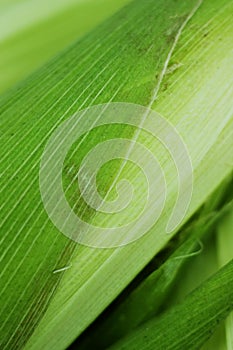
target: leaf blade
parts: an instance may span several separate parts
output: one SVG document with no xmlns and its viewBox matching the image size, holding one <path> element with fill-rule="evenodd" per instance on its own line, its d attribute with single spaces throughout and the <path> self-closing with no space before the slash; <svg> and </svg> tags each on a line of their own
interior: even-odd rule
<svg viewBox="0 0 233 350">
<path fill-rule="evenodd" d="M 224 319 L 233 308 L 232 290 L 233 286 L 233 261 L 230 262 L 193 292 L 189 295 L 183 303 L 174 308 L 160 319 L 148 322 L 126 339 L 111 347 L 111 349 L 127 350 L 128 349 L 134 350 L 139 349 L 175 349 L 188 348 L 193 350 L 199 349 L 210 336 L 220 321 Z"/>
</svg>

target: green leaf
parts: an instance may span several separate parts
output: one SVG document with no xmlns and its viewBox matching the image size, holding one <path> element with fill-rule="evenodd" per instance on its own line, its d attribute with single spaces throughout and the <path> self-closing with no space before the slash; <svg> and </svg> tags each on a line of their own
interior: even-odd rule
<svg viewBox="0 0 233 350">
<path fill-rule="evenodd" d="M 134 332 L 129 336 L 115 344 L 111 349 L 124 350 L 128 349 L 133 350 L 140 349 L 144 350 L 161 349 L 191 349 L 189 350 L 199 349 L 210 336 L 221 320 L 225 318 L 233 308 L 233 299 L 232 295 L 233 285 L 233 260 L 232 260 L 212 277 L 189 295 L 183 303 L 175 307 L 160 318 L 152 320 L 145 324 Z"/>
<path fill-rule="evenodd" d="M 171 289 L 177 285 L 177 277 L 183 266 L 188 264 L 192 258 L 202 253 L 202 240 L 210 235 L 213 240 L 213 228 L 233 207 L 232 203 L 224 206 L 220 211 L 202 215 L 200 219 L 191 224 L 186 230 L 181 232 L 183 243 L 179 245 L 175 251 L 168 258 L 162 265 L 147 277 L 122 301 L 109 313 L 103 314 L 101 320 L 97 320 L 81 342 L 77 341 L 77 349 L 91 349 L 93 348 L 105 349 L 116 341 L 130 333 L 134 329 L 158 314 L 159 309 L 170 296 Z M 179 281 L 181 286 L 183 281 L 181 278 Z M 104 337 L 100 337 L 99 334 L 104 334 Z M 189 272 L 193 273 L 193 270 L 189 269 Z"/>
<path fill-rule="evenodd" d="M 219 223 L 218 228 L 218 249 L 219 261 L 221 266 L 233 259 L 233 234 L 232 236 L 233 228 L 233 210 Z M 226 339 L 227 345 L 226 349 L 228 350 L 232 350 L 233 348 L 233 312 L 231 312 L 231 313 L 227 319 L 225 329 L 226 327 Z"/>
<path fill-rule="evenodd" d="M 31 2 L 20 1 L 0 3 L 0 49 L 1 53 L 0 60 L 0 94 L 11 87 L 27 76 L 43 64 L 54 55 L 78 38 L 93 28 L 103 20 L 115 12 L 130 0 L 81 0 L 77 1 L 73 0 L 38 0 Z"/>
<path fill-rule="evenodd" d="M 77 245 L 61 234 L 47 217 L 39 192 L 39 173 L 41 156 L 47 140 L 55 128 L 79 110 L 99 103 L 122 102 L 132 102 L 155 108 L 175 126 L 187 145 L 192 159 L 195 177 L 193 199 L 185 220 L 186 222 L 230 172 L 232 160 L 232 132 L 231 103 L 233 74 L 231 68 L 232 56 L 231 47 L 232 29 L 230 15 L 233 4 L 229 1 L 205 1 L 191 21 L 191 18 L 201 3 L 193 0 L 178 2 L 174 0 L 145 1 L 136 0 L 53 60 L 1 99 L 1 113 L 4 148 L 2 156 L 2 220 L 2 232 L 1 251 L 3 268 L 1 272 L 2 286 L 1 310 L 3 321 L 1 331 L 2 348 L 13 349 L 23 347 L 33 349 L 64 349 L 88 326 L 172 237 L 166 234 L 167 217 L 171 212 L 177 197 L 176 179 L 176 168 L 170 161 L 167 152 L 142 134 L 137 138 L 161 158 L 167 178 L 169 193 L 164 213 L 153 229 L 137 242 L 117 249 L 95 249 Z M 93 146 L 105 138 L 122 137 L 135 138 L 134 130 L 124 126 L 94 131 L 88 137 L 77 157 L 84 154 Z M 113 176 L 120 169 L 118 164 L 108 169 L 103 191 L 107 193 Z M 103 222 L 103 216 L 87 211 L 87 219 Z M 174 63 L 169 67 L 171 60 L 181 62 L 183 66 L 174 71 Z M 128 174 L 135 178 L 135 172 L 126 168 Z M 58 273 L 53 272 L 67 266 L 71 267 Z M 139 187 L 139 199 L 144 193 Z M 69 169 L 73 166 L 68 160 Z M 189 18 L 189 23 L 182 32 Z M 110 218 L 114 224 L 114 216 Z"/>
</svg>

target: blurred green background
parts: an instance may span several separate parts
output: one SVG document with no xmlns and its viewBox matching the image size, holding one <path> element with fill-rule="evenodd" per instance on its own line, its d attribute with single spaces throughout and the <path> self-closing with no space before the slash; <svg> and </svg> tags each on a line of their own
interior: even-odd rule
<svg viewBox="0 0 233 350">
<path fill-rule="evenodd" d="M 0 93 L 4 92 L 23 79 L 43 64 L 53 56 L 84 34 L 95 27 L 99 23 L 130 1 L 131 0 L 27 0 L 0 0 Z"/>
</svg>

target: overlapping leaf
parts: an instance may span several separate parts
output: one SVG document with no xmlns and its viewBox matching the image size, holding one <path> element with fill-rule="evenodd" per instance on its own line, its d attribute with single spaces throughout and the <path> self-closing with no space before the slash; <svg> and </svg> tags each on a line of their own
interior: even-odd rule
<svg viewBox="0 0 233 350">
<path fill-rule="evenodd" d="M 1 311 L 3 320 L 1 335 L 3 348 L 21 348 L 26 342 L 29 349 L 63 349 L 82 332 L 168 241 L 171 237 L 164 234 L 167 216 L 165 212 L 154 229 L 139 241 L 123 248 L 102 250 L 78 246 L 62 236 L 48 219 L 41 201 L 38 180 L 40 158 L 45 144 L 52 131 L 63 121 L 82 108 L 99 103 L 108 103 L 112 101 L 131 102 L 153 107 L 175 125 L 187 144 L 193 161 L 195 180 L 194 194 L 187 220 L 231 170 L 232 122 L 232 113 L 230 101 L 232 97 L 231 48 L 232 27 L 229 15 L 232 5 L 229 1 L 218 2 L 206 0 L 181 36 L 181 30 L 198 8 L 201 3 L 193 0 L 178 3 L 172 0 L 143 2 L 136 0 L 64 53 L 28 79 L 21 87 L 2 99 L 1 110 L 4 150 L 2 157 L 3 175 L 2 193 L 3 197 L 2 214 L 2 261 L 5 267 L 1 272 L 3 288 L 1 295 L 2 301 Z M 166 211 L 170 212 L 176 198 L 176 187 L 174 183 L 175 168 L 164 162 L 170 190 Z M 109 130 L 104 136 L 111 137 L 115 135 L 133 137 L 133 130 L 124 126 Z M 84 145 L 84 152 L 103 139 L 102 131 L 97 131 Z M 61 274 L 54 274 L 53 270 L 71 263 L 73 267 Z M 156 146 L 149 140 L 147 146 L 155 150 Z M 118 168 L 114 167 L 108 171 L 111 176 Z M 112 181 L 110 176 L 107 180 L 107 186 Z M 176 52 L 172 55 L 178 41 Z"/>
<path fill-rule="evenodd" d="M 150 321 L 137 330 L 128 337 L 111 347 L 111 349 L 128 350 L 145 349 L 149 350 L 156 349 L 187 349 L 195 350 L 199 349 L 211 335 L 221 320 L 225 318 L 233 308 L 232 287 L 233 289 L 233 260 L 232 260 L 217 273 L 188 296 L 184 302 L 168 312 L 160 319 Z"/>
</svg>

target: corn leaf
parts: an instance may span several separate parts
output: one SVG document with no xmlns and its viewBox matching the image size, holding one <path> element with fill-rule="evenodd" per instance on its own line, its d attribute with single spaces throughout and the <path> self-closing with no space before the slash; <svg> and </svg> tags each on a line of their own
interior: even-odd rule
<svg viewBox="0 0 233 350">
<path fill-rule="evenodd" d="M 232 30 L 230 14 L 233 5 L 229 0 L 199 2 L 192 0 L 177 3 L 173 0 L 145 1 L 135 0 L 118 13 L 45 66 L 8 94 L 2 97 L 0 108 L 4 148 L 2 158 L 3 175 L 2 194 L 2 239 L 1 244 L 3 268 L 1 272 L 2 285 L 1 298 L 1 337 L 3 349 L 20 348 L 26 344 L 25 349 L 64 349 L 89 325 L 166 243 L 173 236 L 165 234 L 168 213 L 171 213 L 178 193 L 174 181 L 176 170 L 167 157 L 166 151 L 160 150 L 157 143 L 140 133 L 138 140 L 147 142 L 146 146 L 162 157 L 169 190 L 165 211 L 153 229 L 138 241 L 124 247 L 113 249 L 95 249 L 78 245 L 62 235 L 48 218 L 41 199 L 38 182 L 41 155 L 47 140 L 55 128 L 79 110 L 99 103 L 122 102 L 131 102 L 155 108 L 175 126 L 185 141 L 192 160 L 195 180 L 193 198 L 185 220 L 189 218 L 231 171 L 232 157 L 232 107 L 230 102 L 233 94 L 231 65 L 232 59 L 231 44 Z M 114 126 L 104 131 L 98 130 L 88 135 L 75 159 L 68 159 L 67 169 L 72 168 L 89 149 L 106 138 L 121 137 L 134 138 L 136 131 L 124 126 Z M 103 192 L 108 193 L 114 174 L 120 169 L 119 163 L 109 166 L 104 177 Z M 78 195 L 73 199 L 78 211 L 85 211 L 86 219 L 95 220 L 101 225 L 103 217 L 83 208 Z M 127 174 L 135 178 L 135 170 L 126 167 Z M 54 273 L 61 268 L 71 264 L 71 268 Z M 138 203 L 143 195 L 139 187 Z M 68 170 L 66 179 L 71 175 Z"/>
<path fill-rule="evenodd" d="M 233 257 L 233 233 L 232 235 L 233 229 L 233 210 L 231 210 L 231 212 L 227 215 L 226 216 L 224 220 L 219 223 L 218 228 L 218 247 L 219 259 L 220 265 L 223 265 L 230 261 Z M 227 319 L 225 329 L 226 327 L 226 342 L 227 344 L 226 349 L 228 350 L 232 350 L 233 348 L 233 312 L 231 312 L 231 313 Z"/>
<path fill-rule="evenodd" d="M 128 350 L 145 349 L 149 350 L 156 349 L 199 349 L 203 344 L 211 335 L 221 320 L 225 318 L 233 308 L 233 298 L 232 294 L 233 284 L 233 260 L 232 260 L 218 272 L 189 295 L 184 302 L 173 309 L 159 319 L 150 321 L 139 328 L 129 336 L 115 344 L 111 349 L 123 349 Z"/>
<path fill-rule="evenodd" d="M 190 227 L 181 234 L 185 240 L 171 255 L 163 264 L 146 278 L 142 282 L 138 287 L 134 288 L 132 292 L 109 313 L 102 315 L 101 319 L 94 323 L 92 328 L 86 333 L 80 343 L 77 339 L 77 349 L 93 349 L 91 348 L 105 349 L 116 341 L 129 333 L 134 329 L 147 321 L 157 314 L 163 304 L 169 297 L 172 288 L 177 285 L 177 277 L 185 264 L 189 264 L 190 260 L 202 253 L 203 247 L 201 242 L 209 236 L 213 239 L 213 227 L 233 208 L 232 203 L 226 205 L 218 212 L 214 212 L 207 214 L 196 222 L 192 223 Z M 105 334 L 105 337 L 100 337 L 99 334 Z M 181 285 L 183 280 L 179 281 Z"/>
</svg>

